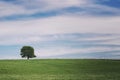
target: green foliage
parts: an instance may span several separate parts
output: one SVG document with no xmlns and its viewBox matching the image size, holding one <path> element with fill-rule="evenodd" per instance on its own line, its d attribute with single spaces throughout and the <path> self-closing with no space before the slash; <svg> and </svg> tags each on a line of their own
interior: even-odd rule
<svg viewBox="0 0 120 80">
<path fill-rule="evenodd" d="M 31 61 L 25 60 L 0 60 L 0 80 L 120 80 L 120 61 L 114 60 L 89 60 L 71 59 L 66 59 L 68 60 L 63 59 L 59 60 L 55 59 L 48 59 L 44 60 L 29 60 Z"/>
<path fill-rule="evenodd" d="M 34 48 L 30 46 L 23 46 L 21 50 L 21 55 L 20 53 L 21 57 L 25 58 L 23 57 L 27 57 L 27 59 L 31 58 L 36 57 L 34 54 Z"/>
</svg>

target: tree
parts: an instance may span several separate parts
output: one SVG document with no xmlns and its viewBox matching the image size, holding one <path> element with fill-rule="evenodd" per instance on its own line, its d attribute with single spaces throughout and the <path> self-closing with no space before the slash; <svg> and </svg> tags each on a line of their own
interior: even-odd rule
<svg viewBox="0 0 120 80">
<path fill-rule="evenodd" d="M 31 58 L 36 57 L 34 53 L 34 48 L 30 46 L 23 46 L 21 49 L 21 54 L 20 54 L 22 58 L 26 57 L 27 59 Z"/>
</svg>

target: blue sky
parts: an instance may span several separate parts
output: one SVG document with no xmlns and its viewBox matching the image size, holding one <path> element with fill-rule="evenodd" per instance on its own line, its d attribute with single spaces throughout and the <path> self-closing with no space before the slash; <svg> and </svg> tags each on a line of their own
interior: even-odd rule
<svg viewBox="0 0 120 80">
<path fill-rule="evenodd" d="M 35 50 L 35 54 L 37 55 L 37 58 L 84 58 L 115 59 L 120 59 L 120 4 L 120 0 L 0 0 L 0 59 L 19 59 L 21 58 L 20 54 L 20 50 L 22 46 L 26 45 L 33 46 Z"/>
</svg>

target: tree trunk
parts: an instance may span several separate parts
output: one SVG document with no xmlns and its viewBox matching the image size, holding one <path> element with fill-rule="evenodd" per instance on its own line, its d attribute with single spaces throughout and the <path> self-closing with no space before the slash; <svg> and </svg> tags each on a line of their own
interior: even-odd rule
<svg viewBox="0 0 120 80">
<path fill-rule="evenodd" d="M 27 60 L 29 60 L 29 56 L 27 56 Z"/>
</svg>

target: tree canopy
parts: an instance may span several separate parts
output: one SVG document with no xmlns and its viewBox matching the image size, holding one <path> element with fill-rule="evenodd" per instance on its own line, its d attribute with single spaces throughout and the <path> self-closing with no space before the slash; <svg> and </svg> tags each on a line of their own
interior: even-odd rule
<svg viewBox="0 0 120 80">
<path fill-rule="evenodd" d="M 21 54 L 20 54 L 22 58 L 26 57 L 27 59 L 31 58 L 36 57 L 34 53 L 34 48 L 30 46 L 23 46 L 21 49 Z"/>
</svg>

